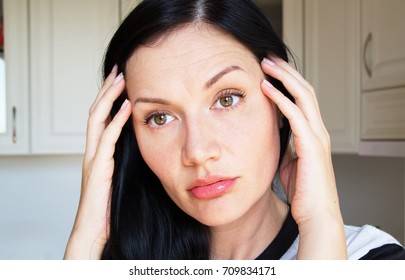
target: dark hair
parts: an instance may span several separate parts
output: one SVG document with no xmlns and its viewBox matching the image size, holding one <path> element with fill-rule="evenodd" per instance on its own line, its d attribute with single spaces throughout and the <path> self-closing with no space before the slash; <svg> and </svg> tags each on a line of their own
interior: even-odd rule
<svg viewBox="0 0 405 280">
<path fill-rule="evenodd" d="M 110 235 L 103 253 L 102 259 L 210 259 L 210 233 L 208 227 L 186 214 L 176 206 L 166 193 L 157 177 L 149 168 L 141 156 L 131 120 L 125 126 L 116 145 L 116 150 L 114 155 L 115 163 L 112 186 L 110 224 Z M 268 21 L 254 3 L 248 0 L 144 0 L 130 13 L 113 36 L 106 53 L 104 65 L 104 78 L 110 73 L 116 63 L 120 72 L 125 72 L 127 61 L 138 47 L 152 43 L 172 31 L 188 24 L 200 22 L 210 25 L 231 35 L 251 51 L 257 57 L 258 63 L 267 55 L 276 56 L 288 61 L 288 50 L 276 34 Z M 280 158 L 282 158 L 288 144 L 290 129 L 288 121 L 283 116 L 283 125 L 280 131 L 280 141 L 281 145 Z M 124 91 L 114 104 L 111 115 L 115 116 L 127 95 Z M 293 100 L 281 83 L 267 76 L 276 87 Z"/>
</svg>

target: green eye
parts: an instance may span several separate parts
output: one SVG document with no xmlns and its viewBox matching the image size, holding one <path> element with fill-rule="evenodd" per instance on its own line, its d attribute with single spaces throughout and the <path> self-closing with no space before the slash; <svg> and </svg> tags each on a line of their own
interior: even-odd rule
<svg viewBox="0 0 405 280">
<path fill-rule="evenodd" d="M 233 96 L 224 96 L 219 99 L 219 103 L 220 101 L 221 106 L 225 107 L 229 107 L 233 105 L 234 101 Z"/>
<path fill-rule="evenodd" d="M 145 117 L 144 124 L 146 125 L 150 125 L 150 126 L 155 128 L 164 126 L 170 123 L 175 120 L 175 117 L 174 117 L 168 113 L 158 111 L 150 113 L 148 116 Z"/>
<path fill-rule="evenodd" d="M 167 121 L 167 115 L 165 114 L 159 114 L 155 116 L 154 115 L 153 121 L 156 125 L 160 126 L 165 124 Z"/>
<path fill-rule="evenodd" d="M 246 97 L 245 93 L 237 91 L 232 90 L 228 90 L 224 92 L 218 97 L 213 105 L 213 108 L 218 109 L 228 109 L 233 108 L 239 104 L 242 99 Z"/>
</svg>

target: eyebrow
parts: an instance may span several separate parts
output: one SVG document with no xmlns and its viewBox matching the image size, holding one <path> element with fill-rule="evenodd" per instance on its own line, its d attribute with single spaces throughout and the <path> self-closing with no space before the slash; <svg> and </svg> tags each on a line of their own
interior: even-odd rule
<svg viewBox="0 0 405 280">
<path fill-rule="evenodd" d="M 205 89 L 209 89 L 211 87 L 216 83 L 224 76 L 229 73 L 233 71 L 240 70 L 244 71 L 243 69 L 238 66 L 229 66 L 217 74 L 212 77 L 212 78 L 208 80 L 204 87 Z"/>
<path fill-rule="evenodd" d="M 233 71 L 241 70 L 244 71 L 243 69 L 238 66 L 230 66 L 215 75 L 207 81 L 204 87 L 205 90 L 209 89 L 223 77 L 227 74 Z M 134 105 L 140 102 L 145 103 L 149 103 L 166 105 L 170 105 L 170 103 L 168 100 L 160 98 L 156 98 L 140 97 L 135 100 Z"/>
<path fill-rule="evenodd" d="M 134 105 L 140 102 L 147 103 L 160 104 L 164 105 L 168 105 L 170 104 L 167 100 L 159 98 L 152 98 L 140 97 L 142 98 L 137 98 L 134 103 Z"/>
</svg>

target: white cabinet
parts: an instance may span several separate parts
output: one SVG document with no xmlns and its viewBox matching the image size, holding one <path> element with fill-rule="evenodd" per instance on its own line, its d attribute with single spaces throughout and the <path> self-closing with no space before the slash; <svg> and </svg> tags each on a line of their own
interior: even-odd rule
<svg viewBox="0 0 405 280">
<path fill-rule="evenodd" d="M 28 70 L 29 66 L 28 41 L 28 3 L 24 0 L 3 0 L 4 40 L 4 49 L 5 75 L 2 80 L 5 84 L 6 91 L 5 92 L 5 104 L 1 104 L 5 110 L 5 114 L 0 116 L 5 124 L 5 132 L 0 134 L 0 154 L 20 154 L 27 153 L 29 148 L 29 114 L 28 110 L 29 106 L 28 102 L 29 82 Z"/>
<path fill-rule="evenodd" d="M 399 0 L 388 0 L 384 1 L 372 0 L 362 0 L 362 23 L 361 28 L 362 50 L 362 68 L 361 121 L 361 140 L 389 140 L 394 141 L 405 140 L 405 22 L 404 18 L 405 10 L 405 1 Z M 403 150 L 405 155 L 405 144 Z"/>
<path fill-rule="evenodd" d="M 396 88 L 374 91 L 376 92 L 362 92 L 362 111 L 361 136 L 362 140 L 405 140 L 405 87 L 401 88 Z"/>
<path fill-rule="evenodd" d="M 121 11 L 119 0 L 16 0 L 5 0 L 5 49 L 7 74 L 6 78 L 7 90 L 7 133 L 0 136 L 0 154 L 50 154 L 83 153 L 85 146 L 85 134 L 89 108 L 102 83 L 102 61 L 108 42 L 119 24 Z"/>
<path fill-rule="evenodd" d="M 30 70 L 31 76 L 32 132 L 32 153 L 84 153 L 86 125 L 89 107 L 94 99 L 101 84 L 102 59 L 108 42 L 119 23 L 119 1 L 103 0 L 61 0 L 57 1 L 47 0 L 31 0 L 30 5 L 30 36 L 31 44 L 30 48 L 31 64 Z"/>
<path fill-rule="evenodd" d="M 373 0 L 344 0 L 340 1 L 328 0 L 305 0 L 304 11 L 304 51 L 305 75 L 317 92 L 322 115 L 326 126 L 331 136 L 333 153 L 354 153 L 393 156 L 405 156 L 405 31 L 405 21 L 402 16 L 405 12 L 405 1 L 389 0 L 385 1 Z"/>
<path fill-rule="evenodd" d="M 330 133 L 332 145 L 332 152 L 337 153 L 357 153 L 359 138 L 359 111 L 360 105 L 359 101 L 360 77 L 359 69 L 360 61 L 359 43 L 360 29 L 360 2 L 351 0 L 306 0 L 304 9 L 305 27 L 304 50 L 305 76 L 313 86 L 317 94 L 324 123 Z"/>
<path fill-rule="evenodd" d="M 362 90 L 365 91 L 394 87 L 405 86 L 405 1 L 401 0 L 363 0 L 361 3 L 362 7 L 361 20 L 362 26 L 361 30 L 363 67 L 362 68 Z"/>
</svg>

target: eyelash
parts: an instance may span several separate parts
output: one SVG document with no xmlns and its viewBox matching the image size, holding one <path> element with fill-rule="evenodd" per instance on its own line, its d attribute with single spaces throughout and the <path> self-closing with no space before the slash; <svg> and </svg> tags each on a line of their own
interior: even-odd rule
<svg viewBox="0 0 405 280">
<path fill-rule="evenodd" d="M 246 97 L 246 93 L 240 91 L 228 89 L 224 91 L 218 96 L 213 104 L 216 104 L 221 98 L 229 96 L 235 96 L 240 98 L 241 100 L 237 103 L 236 104 L 229 107 L 217 108 L 214 109 L 225 110 L 229 110 L 234 109 L 239 106 L 241 101 Z M 169 115 L 166 111 L 157 110 L 148 114 L 144 119 L 143 124 L 145 125 L 149 125 L 152 119 L 157 116 L 166 114 Z M 157 126 L 158 129 L 161 126 Z"/>
<path fill-rule="evenodd" d="M 152 119 L 156 116 L 165 114 L 169 114 L 168 113 L 164 111 L 157 110 L 155 111 L 154 111 L 148 114 L 144 119 L 143 123 L 144 125 L 148 125 Z"/>
<path fill-rule="evenodd" d="M 235 96 L 240 98 L 241 100 L 236 104 L 229 107 L 225 107 L 220 109 L 221 110 L 228 110 L 237 108 L 240 104 L 241 101 L 246 97 L 246 93 L 244 92 L 231 89 L 230 89 L 223 91 L 216 99 L 214 103 L 214 104 L 218 102 L 221 98 L 231 96 Z"/>
</svg>

